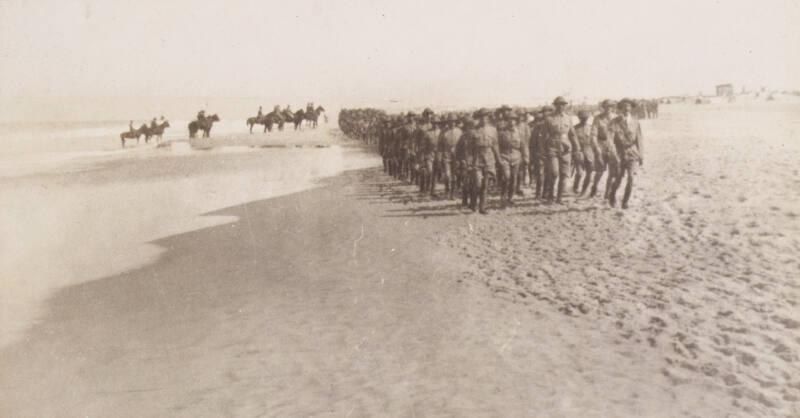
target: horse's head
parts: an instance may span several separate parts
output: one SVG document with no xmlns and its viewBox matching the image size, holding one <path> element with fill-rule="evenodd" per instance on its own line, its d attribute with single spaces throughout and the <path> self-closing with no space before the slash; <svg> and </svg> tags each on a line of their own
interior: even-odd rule
<svg viewBox="0 0 800 418">
<path fill-rule="evenodd" d="M 325 111 L 324 107 L 320 105 L 316 109 L 317 113 L 325 112 Z"/>
<path fill-rule="evenodd" d="M 162 128 L 164 128 L 170 127 L 169 121 L 165 121 L 161 124 Z"/>
<path fill-rule="evenodd" d="M 213 114 L 209 119 L 212 121 L 216 122 L 220 121 L 220 119 L 217 114 Z"/>
</svg>

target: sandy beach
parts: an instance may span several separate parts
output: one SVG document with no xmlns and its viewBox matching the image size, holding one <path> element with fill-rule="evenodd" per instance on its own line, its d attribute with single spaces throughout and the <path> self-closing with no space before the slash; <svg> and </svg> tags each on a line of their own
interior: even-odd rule
<svg viewBox="0 0 800 418">
<path fill-rule="evenodd" d="M 220 209 L 208 210 L 188 224 L 180 217 L 146 216 L 160 228 L 137 236 L 143 217 L 141 210 L 120 213 L 120 222 L 137 227 L 114 229 L 103 245 L 86 253 L 84 265 L 97 264 L 102 253 L 116 254 L 124 243 L 153 248 L 152 254 L 88 275 L 72 264 L 79 277 L 61 283 L 26 326 L 0 352 L 0 417 L 85 416 L 281 416 L 694 417 L 800 416 L 800 238 L 799 105 L 778 105 L 665 106 L 659 119 L 642 122 L 647 141 L 647 158 L 628 211 L 608 208 L 601 200 L 567 197 L 567 205 L 545 205 L 527 196 L 505 211 L 492 205 L 489 216 L 473 215 L 449 201 L 420 196 L 413 187 L 394 181 L 378 168 L 361 168 L 330 177 L 320 172 L 285 193 L 259 195 L 259 182 L 269 175 L 237 177 L 237 166 L 253 170 L 265 161 L 260 153 L 244 152 L 183 166 L 182 171 L 210 170 L 194 180 L 153 160 L 142 167 L 135 159 L 52 175 L 35 175 L 0 182 L 18 193 L 60 185 L 101 201 L 111 193 L 179 182 L 183 191 L 218 176 L 225 181 L 171 198 L 162 207 L 202 208 L 209 190 L 219 191 L 238 178 L 241 195 L 214 200 Z M 157 196 L 173 196 L 177 188 L 163 187 Z M 66 247 L 41 248 L 45 258 Z M 78 225 L 63 232 L 72 235 L 86 227 Z M 136 243 L 149 234 L 161 238 Z"/>
</svg>

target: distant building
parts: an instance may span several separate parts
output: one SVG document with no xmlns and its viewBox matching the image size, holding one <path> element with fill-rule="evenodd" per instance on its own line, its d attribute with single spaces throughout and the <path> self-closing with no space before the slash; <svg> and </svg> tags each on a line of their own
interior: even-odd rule
<svg viewBox="0 0 800 418">
<path fill-rule="evenodd" d="M 734 93 L 734 89 L 732 84 L 722 84 L 716 86 L 716 95 L 719 97 L 723 97 L 732 96 Z"/>
</svg>

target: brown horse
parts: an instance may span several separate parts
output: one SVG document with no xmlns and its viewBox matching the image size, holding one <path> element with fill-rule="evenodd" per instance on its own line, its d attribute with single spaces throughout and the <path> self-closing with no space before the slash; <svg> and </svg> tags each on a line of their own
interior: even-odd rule
<svg viewBox="0 0 800 418">
<path fill-rule="evenodd" d="M 302 128 L 302 124 L 306 117 L 305 114 L 306 116 L 305 110 L 301 109 L 294 113 L 292 120 L 294 125 L 294 129 L 297 130 Z"/>
<path fill-rule="evenodd" d="M 247 119 L 247 124 L 249 127 L 251 135 L 254 127 L 252 126 L 259 124 L 264 125 L 264 132 L 271 131 L 274 124 L 278 123 L 277 119 L 280 118 L 273 111 L 267 114 L 260 117 L 251 117 Z"/>
<path fill-rule="evenodd" d="M 144 123 L 140 128 L 133 131 L 126 131 L 121 133 L 120 136 L 121 144 L 124 149 L 125 145 L 125 139 L 130 139 L 131 140 L 135 138 L 137 141 L 137 146 L 139 143 L 141 135 L 145 135 L 146 139 L 150 139 L 148 135 L 149 131 L 146 125 Z"/>
<path fill-rule="evenodd" d="M 213 115 L 206 117 L 204 121 L 200 121 L 196 120 L 189 123 L 188 127 L 190 136 L 190 138 L 195 138 L 197 132 L 201 130 L 204 132 L 202 137 L 206 138 L 210 137 L 210 131 L 212 127 L 214 122 L 221 121 L 217 114 L 213 114 Z"/>
<path fill-rule="evenodd" d="M 165 121 L 160 124 L 159 124 L 154 128 L 150 128 L 149 130 L 149 134 L 156 137 L 158 143 L 160 143 L 163 137 L 164 132 L 166 128 L 170 127 L 170 126 L 169 122 L 165 120 Z"/>
<path fill-rule="evenodd" d="M 318 125 L 318 121 L 320 114 L 324 113 L 325 111 L 324 107 L 319 106 L 312 111 L 305 111 L 305 120 L 309 122 L 312 126 L 312 128 L 316 128 Z"/>
</svg>

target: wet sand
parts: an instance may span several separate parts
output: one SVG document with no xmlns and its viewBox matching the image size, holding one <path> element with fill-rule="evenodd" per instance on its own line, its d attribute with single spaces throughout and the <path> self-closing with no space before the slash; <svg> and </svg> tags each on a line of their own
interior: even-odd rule
<svg viewBox="0 0 800 418">
<path fill-rule="evenodd" d="M 678 108 L 644 124 L 648 138 L 647 160 L 629 211 L 607 208 L 601 201 L 569 198 L 565 206 L 545 205 L 526 197 L 513 208 L 479 217 L 457 208 L 454 202 L 423 197 L 375 169 L 353 171 L 330 180 L 321 188 L 218 210 L 208 215 L 237 217 L 237 221 L 163 238 L 153 243 L 165 250 L 154 264 L 63 289 L 50 298 L 47 314 L 20 341 L 0 351 L 0 416 L 584 416 L 797 416 L 800 394 L 798 286 L 800 235 L 797 158 L 797 109 L 745 124 L 734 110 Z"/>
</svg>

